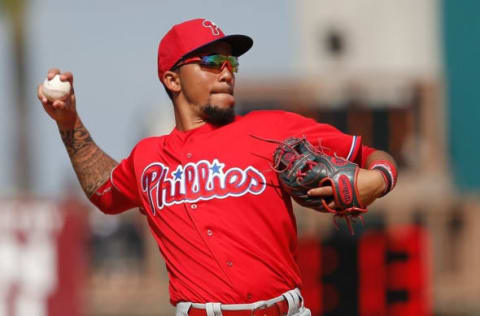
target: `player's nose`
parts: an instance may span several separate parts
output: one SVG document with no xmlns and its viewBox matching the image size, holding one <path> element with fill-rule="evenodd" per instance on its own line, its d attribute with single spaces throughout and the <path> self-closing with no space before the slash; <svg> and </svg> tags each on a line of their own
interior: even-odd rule
<svg viewBox="0 0 480 316">
<path fill-rule="evenodd" d="M 231 68 L 230 64 L 226 63 L 225 62 L 222 66 L 220 74 L 220 81 L 223 82 L 232 83 L 234 79 L 234 76 L 233 71 Z"/>
</svg>

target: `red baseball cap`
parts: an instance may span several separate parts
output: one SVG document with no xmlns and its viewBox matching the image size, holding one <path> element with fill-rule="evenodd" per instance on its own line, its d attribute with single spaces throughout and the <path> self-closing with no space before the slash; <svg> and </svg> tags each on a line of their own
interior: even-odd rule
<svg viewBox="0 0 480 316">
<path fill-rule="evenodd" d="M 187 21 L 173 26 L 162 39 L 159 44 L 158 51 L 158 74 L 161 82 L 164 73 L 169 70 L 186 55 L 206 46 L 219 41 L 223 41 L 229 43 L 232 49 L 232 56 L 240 56 L 249 50 L 253 46 L 253 41 L 249 36 L 243 35 L 225 35 L 221 29 L 213 22 L 209 20 L 200 18 Z"/>
</svg>

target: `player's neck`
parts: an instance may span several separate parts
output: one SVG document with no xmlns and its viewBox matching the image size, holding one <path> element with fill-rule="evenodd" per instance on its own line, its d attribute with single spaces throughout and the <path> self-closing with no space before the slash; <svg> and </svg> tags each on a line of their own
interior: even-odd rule
<svg viewBox="0 0 480 316">
<path fill-rule="evenodd" d="M 199 127 L 205 124 L 206 122 L 187 107 L 175 106 L 174 107 L 175 120 L 176 124 L 176 129 L 180 131 L 188 131 Z"/>
</svg>

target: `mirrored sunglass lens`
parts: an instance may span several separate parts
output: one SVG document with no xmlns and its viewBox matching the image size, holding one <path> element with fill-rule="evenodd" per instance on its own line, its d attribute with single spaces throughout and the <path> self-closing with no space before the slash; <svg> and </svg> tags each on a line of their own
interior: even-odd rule
<svg viewBox="0 0 480 316">
<path fill-rule="evenodd" d="M 223 57 L 222 60 L 222 64 L 225 61 L 227 61 L 234 67 L 238 66 L 238 61 L 237 57 L 233 56 L 221 56 Z"/>
<path fill-rule="evenodd" d="M 216 65 L 220 66 L 226 61 L 227 61 L 233 66 L 239 65 L 238 64 L 238 62 L 237 57 L 233 56 L 215 55 L 211 55 L 207 56 L 204 56 L 202 59 L 203 62 L 207 64 Z"/>
<path fill-rule="evenodd" d="M 237 68 L 239 64 L 238 61 L 237 57 L 231 56 L 230 56 L 226 59 L 229 60 L 232 66 L 233 67 Z"/>
<path fill-rule="evenodd" d="M 224 59 L 221 55 L 208 55 L 210 56 L 205 56 L 202 58 L 202 62 L 207 65 L 215 66 L 219 66 L 223 63 Z"/>
</svg>

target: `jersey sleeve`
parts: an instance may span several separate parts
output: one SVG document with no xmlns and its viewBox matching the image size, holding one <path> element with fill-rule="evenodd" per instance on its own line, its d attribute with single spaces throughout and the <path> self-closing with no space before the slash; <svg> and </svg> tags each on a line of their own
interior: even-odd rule
<svg viewBox="0 0 480 316">
<path fill-rule="evenodd" d="M 140 201 L 139 197 L 134 165 L 135 157 L 135 148 L 130 155 L 130 156 L 123 160 L 113 169 L 109 178 L 90 198 L 90 201 L 99 208 L 102 212 L 110 214 L 117 214 L 132 208 L 140 206 Z"/>
<path fill-rule="evenodd" d="M 361 136 L 358 136 L 346 134 L 340 131 L 336 128 L 328 124 L 320 123 L 312 119 L 290 112 L 284 112 L 279 123 L 285 133 L 283 138 L 292 137 L 306 137 L 313 145 L 322 147 L 329 154 L 335 154 L 351 161 L 355 161 L 360 159 L 362 149 Z"/>
<path fill-rule="evenodd" d="M 367 167 L 366 164 L 368 158 L 372 153 L 376 151 L 376 149 L 365 145 L 362 145 L 362 147 L 361 154 L 357 155 L 357 159 L 355 161 L 359 166 L 363 168 Z"/>
</svg>

